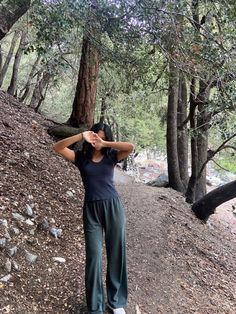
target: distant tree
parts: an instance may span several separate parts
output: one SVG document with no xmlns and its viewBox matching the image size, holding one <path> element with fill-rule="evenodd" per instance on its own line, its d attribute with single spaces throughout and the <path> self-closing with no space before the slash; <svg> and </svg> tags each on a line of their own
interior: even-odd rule
<svg viewBox="0 0 236 314">
<path fill-rule="evenodd" d="M 12 26 L 22 15 L 26 13 L 30 6 L 31 2 L 31 0 L 13 0 L 15 1 L 9 0 L 2 0 L 0 4 L 0 40 L 6 35 Z"/>
</svg>

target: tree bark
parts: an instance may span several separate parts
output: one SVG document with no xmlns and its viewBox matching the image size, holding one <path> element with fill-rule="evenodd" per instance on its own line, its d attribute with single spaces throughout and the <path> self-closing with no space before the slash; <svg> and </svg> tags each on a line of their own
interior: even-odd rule
<svg viewBox="0 0 236 314">
<path fill-rule="evenodd" d="M 96 100 L 97 82 L 99 70 L 99 54 L 97 49 L 94 45 L 89 37 L 85 36 L 83 39 L 82 48 L 82 53 L 80 62 L 80 66 L 78 80 L 76 88 L 76 92 L 73 104 L 72 112 L 68 122 L 71 126 L 76 127 L 83 125 L 90 129 L 93 124 L 95 108 L 96 104 Z"/>
<path fill-rule="evenodd" d="M 16 32 L 14 32 L 14 33 L 9 50 L 7 55 L 0 72 L 0 87 L 2 86 L 7 70 L 14 52 L 15 47 L 17 42 L 18 37 L 18 33 Z"/>
<path fill-rule="evenodd" d="M 198 151 L 197 168 L 198 173 L 197 180 L 195 198 L 196 201 L 203 197 L 206 193 L 206 166 L 201 173 L 202 165 L 206 163 L 207 158 L 208 144 L 208 140 L 209 120 L 209 115 L 206 110 L 208 105 L 210 89 L 210 85 L 206 82 L 206 83 L 201 80 L 199 86 L 199 93 L 196 101 L 199 103 L 198 106 L 197 130 L 197 147 Z"/>
<path fill-rule="evenodd" d="M 178 131 L 177 145 L 178 153 L 179 166 L 180 176 L 185 189 L 187 189 L 188 179 L 189 181 L 188 170 L 188 136 L 186 126 L 185 127 L 181 129 L 179 128 L 187 118 L 187 88 L 185 78 L 183 74 L 181 73 L 179 82 L 178 101 L 177 117 Z"/>
<path fill-rule="evenodd" d="M 9 0 L 4 2 L 6 3 L 2 4 L 0 6 L 0 40 L 5 36 L 12 26 L 22 15 L 26 13 L 30 6 L 31 2 L 30 0 L 17 0 L 13 1 Z"/>
<path fill-rule="evenodd" d="M 169 186 L 178 191 L 182 192 L 184 191 L 184 187 L 181 180 L 179 168 L 179 164 L 177 142 L 177 112 L 178 100 L 179 78 L 179 70 L 170 59 L 169 68 L 169 88 L 168 99 L 167 122 L 167 160 L 168 166 Z"/>
<path fill-rule="evenodd" d="M 3 61 L 2 56 L 2 48 L 0 44 L 0 73 L 1 73 Z"/>
<path fill-rule="evenodd" d="M 192 209 L 196 216 L 200 219 L 206 221 L 209 217 L 209 216 L 215 212 L 216 207 L 227 201 L 236 197 L 236 180 L 229 183 L 219 187 L 210 192 L 198 201 L 193 204 Z"/>
<path fill-rule="evenodd" d="M 33 93 L 29 106 L 35 110 L 36 112 L 39 110 L 39 106 L 40 106 L 45 97 L 45 96 L 43 93 L 45 88 L 49 82 L 51 78 L 51 75 L 47 70 L 42 73 L 39 73 L 38 75 L 38 79 L 34 89 Z"/>
<path fill-rule="evenodd" d="M 186 197 L 186 202 L 191 203 L 193 203 L 195 200 L 196 180 L 197 182 L 198 169 L 197 164 L 198 156 L 197 143 L 195 131 L 196 131 L 196 114 L 195 116 L 196 107 L 195 98 L 196 80 L 194 77 L 191 82 L 190 89 L 190 110 L 189 115 L 190 119 L 191 139 L 191 175 L 188 184 L 187 190 L 185 195 Z"/>
<path fill-rule="evenodd" d="M 25 30 L 23 31 L 22 32 L 21 37 L 18 49 L 15 56 L 15 59 L 13 67 L 12 75 L 10 84 L 7 90 L 8 93 L 13 96 L 16 94 L 16 90 L 18 77 L 19 68 L 25 45 L 26 41 L 26 36 L 27 34 Z"/>
<path fill-rule="evenodd" d="M 32 88 L 31 86 L 33 85 L 32 81 L 35 75 L 35 73 L 37 69 L 37 67 L 41 58 L 42 57 L 38 56 L 37 57 L 32 67 L 26 83 L 24 87 L 21 91 L 19 97 L 20 101 L 23 102 L 28 98 Z"/>
<path fill-rule="evenodd" d="M 101 106 L 101 111 L 100 118 L 99 122 L 102 123 L 104 123 L 106 111 L 107 106 L 106 105 L 106 96 L 104 96 L 102 97 Z"/>
</svg>

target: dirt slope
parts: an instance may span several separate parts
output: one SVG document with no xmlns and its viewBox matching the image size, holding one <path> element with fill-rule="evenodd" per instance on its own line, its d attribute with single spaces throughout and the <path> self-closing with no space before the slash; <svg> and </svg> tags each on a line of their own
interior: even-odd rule
<svg viewBox="0 0 236 314">
<path fill-rule="evenodd" d="M 81 211 L 83 196 L 83 190 L 78 172 L 75 167 L 52 152 L 52 139 L 46 134 L 46 129 L 49 124 L 39 115 L 20 105 L 12 98 L 0 92 L 0 108 L 1 112 L 0 123 L 0 176 L 1 180 L 0 191 L 0 279 L 5 278 L 6 282 L 0 281 L 0 313 L 25 314 L 40 313 L 54 314 L 73 313 L 86 313 L 84 298 L 84 248 Z M 126 207 L 127 223 L 127 240 L 130 296 L 127 314 L 140 313 L 144 314 L 189 313 L 235 313 L 236 303 L 236 281 L 235 266 L 236 254 L 235 235 L 229 233 L 224 226 L 212 219 L 210 227 L 199 222 L 193 215 L 181 196 L 173 190 L 152 188 L 135 182 L 117 169 L 116 183 Z M 62 235 L 56 239 L 50 232 L 52 227 L 62 229 Z M 33 217 L 26 214 L 27 205 L 33 209 Z M 34 255 L 35 261 L 28 261 L 29 253 Z M 20 221 L 13 213 L 22 214 Z M 55 256 L 66 260 L 54 261 Z M 45 219 L 50 225 L 44 226 Z"/>
</svg>

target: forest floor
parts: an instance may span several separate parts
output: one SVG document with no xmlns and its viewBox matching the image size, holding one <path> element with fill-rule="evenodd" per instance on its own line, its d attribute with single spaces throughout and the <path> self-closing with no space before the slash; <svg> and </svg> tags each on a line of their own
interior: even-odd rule
<svg viewBox="0 0 236 314">
<path fill-rule="evenodd" d="M 61 314 L 86 313 L 84 286 L 84 243 L 82 227 L 82 216 L 83 190 L 78 170 L 70 163 L 56 155 L 52 150 L 53 141 L 46 131 L 51 123 L 0 91 L 0 140 L 1 144 L 0 157 L 0 290 L 0 313 L 23 314 Z M 234 314 L 236 306 L 236 275 L 235 271 L 236 249 L 236 234 L 215 215 L 211 217 L 208 224 L 201 223 L 193 214 L 181 195 L 170 189 L 150 187 L 133 179 L 117 168 L 115 178 L 117 188 L 125 205 L 127 221 L 127 244 L 129 279 L 129 301 L 126 314 L 187 314 L 191 313 L 204 314 Z M 51 234 L 58 228 L 63 232 L 57 239 Z"/>
</svg>

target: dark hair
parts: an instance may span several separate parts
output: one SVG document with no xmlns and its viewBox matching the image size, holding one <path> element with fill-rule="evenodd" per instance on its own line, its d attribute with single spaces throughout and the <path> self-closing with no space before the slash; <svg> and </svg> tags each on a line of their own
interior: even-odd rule
<svg viewBox="0 0 236 314">
<path fill-rule="evenodd" d="M 91 127 L 90 131 L 94 131 L 92 132 L 97 133 L 101 130 L 104 131 L 105 135 L 105 140 L 108 141 L 113 141 L 113 137 L 112 132 L 109 126 L 103 123 L 96 123 Z M 92 159 L 93 147 L 91 144 L 85 141 L 84 141 L 82 149 L 82 151 L 87 159 Z M 110 151 L 110 148 L 102 148 L 101 152 L 104 156 L 105 155 Z"/>
</svg>

